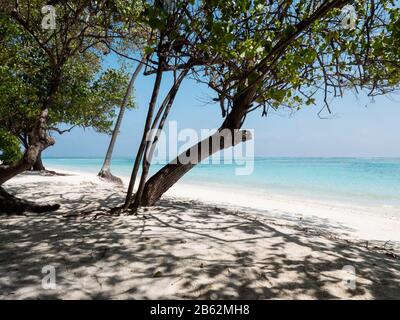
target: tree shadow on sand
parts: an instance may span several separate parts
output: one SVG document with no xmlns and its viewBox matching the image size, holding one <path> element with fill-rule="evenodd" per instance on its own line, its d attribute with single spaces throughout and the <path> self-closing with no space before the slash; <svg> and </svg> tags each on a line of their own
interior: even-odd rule
<svg viewBox="0 0 400 320">
<path fill-rule="evenodd" d="M 66 194 L 57 194 L 63 207 L 59 213 L 1 218 L 0 231 L 0 298 L 62 299 L 75 298 L 93 299 L 154 298 L 234 299 L 305 298 L 324 299 L 351 298 L 400 299 L 400 263 L 397 257 L 389 255 L 387 251 L 374 249 L 362 242 L 355 243 L 339 238 L 338 233 L 345 234 L 350 229 L 327 220 L 306 219 L 283 213 L 277 214 L 246 209 L 233 211 L 223 207 L 217 208 L 203 203 L 166 198 L 157 207 L 141 210 L 138 216 L 111 217 L 107 215 L 108 209 L 122 202 L 124 193 L 108 187 L 108 196 L 99 201 L 99 195 L 85 185 L 79 185 Z M 42 286 L 42 268 L 47 265 L 55 266 L 57 289 L 45 290 Z M 45 199 L 48 195 L 33 183 L 18 187 L 18 194 L 26 192 L 36 199 Z M 356 271 L 355 288 L 350 287 L 342 268 L 351 265 Z M 51 190 L 58 190 L 53 182 Z"/>
</svg>

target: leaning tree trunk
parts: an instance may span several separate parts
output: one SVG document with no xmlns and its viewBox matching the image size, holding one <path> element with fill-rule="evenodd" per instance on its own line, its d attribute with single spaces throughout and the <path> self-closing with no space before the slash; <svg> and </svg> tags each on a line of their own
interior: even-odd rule
<svg viewBox="0 0 400 320">
<path fill-rule="evenodd" d="M 48 115 L 48 109 L 46 108 L 42 110 L 36 126 L 32 135 L 32 139 L 22 158 L 14 164 L 6 166 L 0 166 L 0 213 L 10 213 L 19 214 L 25 211 L 40 212 L 45 212 L 59 209 L 59 205 L 38 205 L 32 202 L 16 198 L 5 191 L 2 187 L 3 184 L 17 175 L 31 168 L 36 162 L 41 152 L 49 146 L 53 145 L 55 141 L 48 134 L 46 127 L 46 122 Z"/>
<path fill-rule="evenodd" d="M 23 157 L 19 161 L 14 164 L 7 166 L 0 166 L 0 186 L 15 176 L 23 172 L 32 168 L 37 161 L 42 151 L 49 146 L 54 144 L 55 142 L 53 138 L 49 136 L 46 127 L 46 122 L 48 115 L 48 109 L 44 109 L 41 113 L 38 120 L 37 124 L 35 128 L 32 132 L 30 141 L 28 146 L 24 153 Z"/>
<path fill-rule="evenodd" d="M 2 188 L 0 186 L 0 213 L 11 214 L 21 214 L 27 211 L 37 213 L 41 213 L 58 210 L 60 206 L 59 204 L 39 205 L 33 202 L 25 200 L 19 199 L 8 193 Z"/>
<path fill-rule="evenodd" d="M 189 171 L 197 164 L 217 152 L 227 148 L 232 147 L 242 142 L 248 141 L 252 138 L 250 132 L 245 130 L 230 130 L 226 128 L 219 130 L 213 135 L 201 141 L 183 153 L 171 163 L 168 164 L 160 170 L 153 176 L 149 179 L 145 185 L 140 201 L 136 206 L 152 206 L 159 200 L 161 196 Z M 219 134 L 225 130 L 232 132 L 228 138 L 224 138 L 224 135 Z M 185 162 L 181 160 L 185 158 Z M 204 152 L 205 147 L 207 151 Z"/>
<path fill-rule="evenodd" d="M 147 58 L 148 57 L 144 56 L 143 57 L 133 74 L 121 105 L 119 114 L 116 123 L 114 130 L 113 130 L 111 139 L 105 158 L 103 165 L 98 175 L 100 177 L 109 181 L 119 184 L 123 184 L 122 180 L 112 174 L 110 169 L 112 156 L 115 145 L 120 129 L 126 108 L 134 86 L 136 80 Z"/>
<path fill-rule="evenodd" d="M 236 145 L 241 142 L 251 139 L 250 132 L 243 130 L 239 130 L 242 125 L 243 118 L 247 112 L 254 97 L 256 91 L 256 87 L 250 87 L 236 98 L 232 109 L 219 130 L 213 135 L 201 141 L 184 152 L 173 161 L 165 166 L 149 179 L 145 185 L 140 201 L 140 206 L 153 206 L 161 197 L 169 189 L 198 163 L 219 151 Z M 227 141 L 221 133 L 227 130 L 230 130 L 232 140 Z M 190 159 L 192 160 L 182 162 L 181 159 Z"/>
<path fill-rule="evenodd" d="M 243 120 L 250 107 L 253 100 L 256 94 L 257 88 L 261 81 L 271 69 L 272 65 L 278 61 L 280 56 L 297 37 L 305 30 L 311 26 L 314 22 L 327 14 L 331 10 L 335 8 L 340 8 L 351 1 L 345 0 L 337 0 L 333 1 L 327 1 L 323 4 L 308 18 L 300 22 L 295 26 L 294 31 L 277 43 L 273 49 L 250 73 L 255 72 L 257 76 L 255 81 L 243 91 L 239 92 L 234 100 L 232 109 L 220 129 L 231 129 L 229 130 L 239 129 L 242 125 Z M 178 161 L 177 163 L 170 163 L 164 167 L 151 178 L 146 183 L 143 194 L 140 200 L 142 206 L 149 206 L 154 205 L 157 200 L 171 187 L 191 169 L 195 166 L 195 163 L 183 164 Z M 199 148 L 199 143 L 197 145 L 189 149 L 183 154 L 192 152 Z M 249 80 L 250 74 L 244 80 Z"/>
<path fill-rule="evenodd" d="M 15 176 L 31 168 L 34 162 L 32 162 L 28 159 L 30 158 L 29 153 L 32 152 L 32 149 L 28 149 L 23 156 L 23 158 L 17 162 L 11 165 L 1 165 L 0 168 L 0 186 Z"/>
</svg>

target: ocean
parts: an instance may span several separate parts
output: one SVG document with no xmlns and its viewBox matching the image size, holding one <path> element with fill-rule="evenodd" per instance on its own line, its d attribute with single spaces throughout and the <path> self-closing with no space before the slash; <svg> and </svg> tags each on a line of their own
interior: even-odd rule
<svg viewBox="0 0 400 320">
<path fill-rule="evenodd" d="M 180 183 L 186 183 L 204 185 L 212 187 L 230 187 L 236 192 L 255 192 L 266 195 L 271 194 L 287 195 L 317 199 L 332 199 L 346 202 L 384 206 L 395 206 L 400 208 L 400 159 L 394 158 L 256 158 L 247 162 L 247 167 L 255 167 L 250 175 L 236 175 L 238 170 L 245 165 L 227 164 L 199 164 L 182 179 Z M 44 158 L 44 164 L 49 167 L 61 170 L 83 171 L 96 174 L 100 169 L 104 159 L 98 158 Z M 129 177 L 133 166 L 133 160 L 118 158 L 112 161 L 112 173 L 118 176 Z M 163 166 L 155 163 L 152 167 L 151 173 L 156 171 Z"/>
</svg>

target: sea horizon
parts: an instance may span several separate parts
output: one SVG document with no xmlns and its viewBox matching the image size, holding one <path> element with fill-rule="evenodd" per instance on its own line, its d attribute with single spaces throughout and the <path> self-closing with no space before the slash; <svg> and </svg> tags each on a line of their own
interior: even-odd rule
<svg viewBox="0 0 400 320">
<path fill-rule="evenodd" d="M 260 196 L 274 194 L 301 197 L 322 200 L 330 200 L 381 207 L 400 207 L 400 158 L 394 157 L 262 157 L 258 156 L 247 160 L 246 164 L 253 163 L 255 169 L 248 175 L 235 175 L 235 169 L 243 168 L 245 164 L 236 165 L 235 162 L 228 164 L 216 164 L 206 163 L 199 164 L 182 179 L 181 183 L 227 188 L 243 193 L 250 192 L 256 193 Z M 94 174 L 98 173 L 103 162 L 103 158 L 97 157 L 43 157 L 44 165 L 54 169 L 86 172 Z M 118 157 L 113 159 L 111 167 L 113 174 L 126 178 L 130 176 L 134 159 L 126 157 Z M 151 173 L 157 172 L 166 162 L 151 165 Z"/>
</svg>

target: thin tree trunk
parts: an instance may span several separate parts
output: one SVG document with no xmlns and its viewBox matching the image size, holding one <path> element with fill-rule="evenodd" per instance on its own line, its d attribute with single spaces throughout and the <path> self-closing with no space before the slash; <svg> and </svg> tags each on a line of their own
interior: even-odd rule
<svg viewBox="0 0 400 320">
<path fill-rule="evenodd" d="M 114 130 L 113 130 L 111 139 L 105 158 L 102 168 L 99 173 L 98 176 L 105 179 L 118 184 L 122 184 L 123 183 L 121 179 L 112 175 L 110 168 L 112 156 L 115 145 L 120 129 L 126 108 L 130 97 L 132 93 L 133 88 L 137 78 L 148 56 L 143 56 L 143 57 L 132 76 L 125 95 L 121 105 L 120 110 L 115 126 Z"/>
<path fill-rule="evenodd" d="M 189 68 L 181 72 L 179 76 L 165 98 L 153 122 L 151 130 L 154 130 L 161 116 L 160 124 L 157 129 L 157 133 L 152 142 L 147 140 L 144 154 L 145 154 L 142 165 L 142 173 L 138 189 L 135 196 L 135 201 L 132 208 L 135 213 L 140 204 L 142 195 L 147 178 L 155 148 L 161 131 L 163 128 L 168 115 L 171 108 L 175 99 L 176 95 L 183 80 L 187 74 L 189 70 Z"/>
<path fill-rule="evenodd" d="M 145 125 L 141 142 L 137 155 L 135 159 L 134 167 L 132 172 L 130 181 L 125 202 L 123 209 L 128 209 L 132 201 L 133 190 L 138 172 L 141 159 L 143 158 L 143 154 L 145 149 L 146 141 L 150 128 L 153 116 L 154 109 L 158 96 L 161 82 L 163 73 L 163 66 L 165 59 L 162 55 L 158 62 L 157 71 L 152 96 L 150 102 Z"/>
<path fill-rule="evenodd" d="M 242 125 L 242 121 L 251 103 L 256 91 L 256 87 L 251 87 L 234 100 L 233 108 L 218 131 L 213 135 L 199 142 L 184 152 L 178 157 L 161 169 L 147 181 L 144 187 L 140 205 L 143 206 L 153 206 L 160 198 L 168 190 L 198 163 L 215 153 L 221 150 L 235 145 L 241 142 L 249 140 L 251 137 L 248 131 L 238 131 Z M 232 143 L 227 143 L 219 134 L 225 129 L 232 130 Z M 197 160 L 184 163 L 179 159 L 191 157 L 196 154 Z M 208 145 L 208 149 L 203 147 Z M 209 152 L 204 152 L 205 150 Z"/>
</svg>

